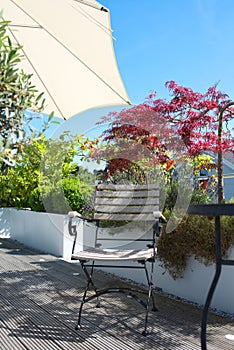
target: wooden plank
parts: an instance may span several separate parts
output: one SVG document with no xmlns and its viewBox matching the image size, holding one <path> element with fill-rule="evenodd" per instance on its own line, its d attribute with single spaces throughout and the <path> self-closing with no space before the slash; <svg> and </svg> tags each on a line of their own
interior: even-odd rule
<svg viewBox="0 0 234 350">
<path fill-rule="evenodd" d="M 16 337 L 12 336 L 9 336 L 10 331 L 9 330 L 8 331 L 6 326 L 1 320 L 0 323 L 0 349 L 3 350 L 19 350 L 19 349 L 23 350 L 23 349 L 27 350 L 29 348 L 24 347 L 20 340 Z"/>
<path fill-rule="evenodd" d="M 74 329 L 74 326 L 76 314 L 68 307 L 66 309 L 62 309 L 57 305 L 53 305 L 53 299 L 49 298 L 50 302 L 50 306 L 41 297 L 42 305 L 39 305 L 27 298 L 15 299 L 11 301 L 11 309 L 8 310 L 12 317 L 9 321 L 7 313 L 3 314 L 4 322 L 8 327 L 8 329 L 13 329 L 18 338 L 21 339 L 25 347 L 19 346 L 19 349 L 57 350 L 69 350 L 72 341 L 72 349 L 77 350 L 85 350 L 87 349 L 94 350 L 101 348 L 96 346 L 95 341 L 91 336 L 90 339 L 86 339 L 85 335 L 79 333 L 79 338 L 81 342 L 77 342 L 77 333 Z M 104 341 L 102 345 L 104 350 L 109 350 Z M 68 322 L 68 317 L 74 323 Z M 115 347 L 110 347 L 114 350 L 115 350 Z M 58 317 L 54 317 L 55 314 Z M 75 304 L 73 304 L 74 309 Z"/>
<path fill-rule="evenodd" d="M 150 191 L 97 191 L 96 193 L 96 197 L 105 197 L 112 198 L 125 197 L 131 198 L 138 197 L 142 198 L 155 197 L 159 197 L 159 191 L 157 190 L 154 190 Z"/>
<path fill-rule="evenodd" d="M 111 200 L 111 204 L 118 205 L 132 205 L 159 204 L 159 198 L 150 197 L 148 198 L 114 198 Z M 95 201 L 95 204 L 100 205 L 109 205 L 110 203 L 110 199 L 105 197 L 105 198 L 100 197 L 102 198 L 97 197 Z"/>
<path fill-rule="evenodd" d="M 116 214 L 114 213 L 110 214 L 104 213 L 106 214 L 100 213 L 95 213 L 94 216 L 94 218 L 98 220 L 102 220 L 125 221 L 154 221 L 155 219 L 152 212 L 152 214 Z"/>
<path fill-rule="evenodd" d="M 99 184 L 97 188 L 103 190 L 118 190 L 122 191 L 131 190 L 131 191 L 136 190 L 146 190 L 159 189 L 159 184 L 152 184 L 134 185 L 116 184 Z"/>
<path fill-rule="evenodd" d="M 24 311 L 19 310 L 20 306 L 20 302 L 24 299 L 20 298 L 18 299 L 12 299 L 11 302 L 12 303 L 18 302 L 17 309 L 13 306 L 8 307 L 7 310 L 1 310 L 1 317 L 5 326 L 9 331 L 8 335 L 6 339 L 11 338 L 11 329 L 15 331 L 13 333 L 16 340 L 18 337 L 18 349 L 33 349 L 44 350 L 48 349 L 55 350 L 59 350 L 64 349 L 57 345 L 47 332 L 44 333 L 37 325 L 37 322 L 33 323 L 32 319 L 33 317 L 33 312 L 29 313 Z"/>
<path fill-rule="evenodd" d="M 94 208 L 96 212 L 109 213 L 122 213 L 120 214 L 129 213 L 152 213 L 159 210 L 159 206 L 153 205 L 155 206 L 150 205 L 140 206 L 125 206 L 117 205 L 119 206 L 114 205 L 113 206 L 111 202 L 111 205 L 98 205 Z"/>
</svg>

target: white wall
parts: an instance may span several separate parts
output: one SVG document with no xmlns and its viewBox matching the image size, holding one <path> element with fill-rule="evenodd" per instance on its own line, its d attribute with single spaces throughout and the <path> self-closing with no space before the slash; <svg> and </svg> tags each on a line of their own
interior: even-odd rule
<svg viewBox="0 0 234 350">
<path fill-rule="evenodd" d="M 183 278 L 173 279 L 167 272 L 163 275 L 164 270 L 158 265 L 156 269 L 157 273 L 156 280 L 156 285 L 161 288 L 166 292 L 197 303 L 201 305 L 204 305 L 215 271 L 215 266 L 214 264 L 206 266 L 192 257 L 190 257 L 188 261 L 187 267 Z M 234 314 L 234 266 L 222 266 L 222 272 L 211 303 L 211 307 L 221 311 Z M 233 247 L 228 258 L 234 259 L 234 248 Z"/>
<path fill-rule="evenodd" d="M 38 249 L 58 256 L 62 256 L 63 248 L 63 239 L 64 215 L 41 213 L 34 212 L 29 210 L 18 210 L 14 208 L 1 208 L 0 213 L 0 231 L 2 235 L 10 235 L 11 238 L 20 242 L 30 247 Z"/>
<path fill-rule="evenodd" d="M 60 257 L 69 258 L 71 254 L 73 239 L 68 232 L 68 219 L 66 215 L 36 212 L 28 210 L 20 210 L 13 208 L 0 208 L 0 235 L 4 237 L 9 237 L 14 240 L 16 240 L 28 246 L 54 255 Z M 82 241 L 83 231 L 83 222 L 80 221 L 78 226 L 81 243 L 79 249 L 81 249 L 83 245 Z"/>
</svg>

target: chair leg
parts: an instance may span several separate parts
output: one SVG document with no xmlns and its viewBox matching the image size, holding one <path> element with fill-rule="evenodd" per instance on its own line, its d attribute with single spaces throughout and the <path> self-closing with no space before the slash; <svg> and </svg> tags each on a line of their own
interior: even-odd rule
<svg viewBox="0 0 234 350">
<path fill-rule="evenodd" d="M 82 300 L 80 305 L 78 319 L 77 324 L 75 327 L 76 331 L 77 330 L 81 328 L 81 317 L 84 303 L 86 302 L 86 296 L 90 286 L 91 284 L 97 296 L 97 307 L 100 307 L 100 303 L 99 298 L 97 294 L 97 289 L 94 283 L 93 282 L 92 277 L 94 269 L 94 263 L 93 261 L 91 269 L 90 273 L 89 273 L 85 264 L 83 261 L 80 261 L 81 265 L 87 279 L 87 284 L 83 294 Z"/>
<path fill-rule="evenodd" d="M 153 280 L 154 262 L 153 260 L 151 263 L 151 270 L 150 275 L 149 277 L 149 273 L 147 269 L 146 262 L 144 265 L 146 276 L 148 284 L 148 296 L 146 306 L 146 312 L 145 319 L 144 330 L 142 333 L 145 337 L 148 333 L 147 328 L 148 322 L 149 306 L 151 298 L 152 298 L 153 308 L 152 306 L 152 311 L 158 311 L 158 309 L 156 307 L 153 292 L 152 294 Z"/>
<path fill-rule="evenodd" d="M 149 285 L 148 296 L 146 308 L 145 322 L 144 327 L 144 331 L 142 333 L 143 336 L 147 336 L 148 334 L 147 328 L 148 322 L 148 321 L 149 305 L 152 294 L 152 286 L 151 284 Z"/>
<path fill-rule="evenodd" d="M 92 279 L 93 271 L 94 273 L 95 262 L 93 261 L 90 273 L 88 272 L 87 268 L 83 262 L 82 265 L 81 265 L 84 272 L 86 276 L 87 280 L 89 282 L 89 286 L 91 284 L 96 296 L 97 296 L 97 306 L 100 306 L 100 303 L 98 295 L 97 289 Z"/>
<path fill-rule="evenodd" d="M 152 304 L 153 302 L 152 311 L 154 312 L 158 311 L 158 308 L 156 306 L 155 300 L 153 292 L 153 289 L 151 292 Z"/>
<path fill-rule="evenodd" d="M 84 292 L 83 294 L 82 301 L 80 305 L 78 319 L 76 327 L 75 325 L 75 330 L 77 330 L 81 328 L 81 318 L 83 306 L 85 302 L 86 297 L 88 289 L 89 289 L 90 282 L 88 281 Z"/>
<path fill-rule="evenodd" d="M 152 311 L 156 312 L 154 311 L 158 311 L 157 307 L 156 307 L 153 291 L 153 284 L 154 268 L 155 260 L 153 257 L 153 260 L 151 262 L 151 266 L 150 279 L 148 276 L 148 283 L 152 284 L 151 285 L 151 296 L 153 305 L 152 310 Z"/>
</svg>

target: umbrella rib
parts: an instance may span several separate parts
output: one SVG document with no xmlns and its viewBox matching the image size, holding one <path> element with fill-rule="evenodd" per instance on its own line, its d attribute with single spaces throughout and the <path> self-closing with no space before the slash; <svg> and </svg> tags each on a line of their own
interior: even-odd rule
<svg viewBox="0 0 234 350">
<path fill-rule="evenodd" d="M 23 28 L 21 27 L 25 28 L 40 29 L 41 29 L 43 28 L 39 25 L 36 26 L 35 24 L 35 26 L 31 25 L 15 24 L 10 24 L 7 26 L 12 27 L 18 27 Z"/>
<path fill-rule="evenodd" d="M 72 51 L 64 44 L 57 38 L 56 38 L 54 34 L 51 33 L 43 26 L 29 14 L 20 6 L 17 4 L 16 4 L 14 0 L 11 0 L 12 4 L 13 3 L 27 15 L 35 22 L 39 25 L 41 29 L 44 29 L 46 33 L 52 37 L 54 39 L 72 55 L 78 60 L 100 80 L 110 89 L 125 102 L 129 104 L 131 104 L 130 101 L 127 100 L 117 91 L 108 83 L 101 77 L 90 67 L 82 60 Z"/>
<path fill-rule="evenodd" d="M 75 0 L 73 1 L 78 2 L 91 7 L 101 11 L 108 12 L 108 9 L 104 8 L 106 7 L 101 6 L 101 7 L 97 5 L 92 4 L 84 0 Z"/>
<path fill-rule="evenodd" d="M 86 18 L 93 23 L 94 23 L 100 28 L 106 32 L 104 33 L 108 33 L 107 34 L 112 36 L 113 39 L 112 32 L 112 30 L 97 20 L 86 11 L 79 6 L 79 8 L 72 5 L 71 6 L 75 11 L 77 11 Z M 80 3 L 80 1 L 76 0 L 75 1 Z"/>
</svg>

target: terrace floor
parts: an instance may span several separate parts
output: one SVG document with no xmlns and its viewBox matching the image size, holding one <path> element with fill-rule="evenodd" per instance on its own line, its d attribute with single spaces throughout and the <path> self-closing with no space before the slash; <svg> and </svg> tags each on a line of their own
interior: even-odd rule
<svg viewBox="0 0 234 350">
<path fill-rule="evenodd" d="M 159 311 L 155 313 L 150 313 L 149 323 L 150 333 L 146 338 L 141 335 L 143 329 L 144 309 L 132 299 L 127 298 L 123 295 L 109 295 L 102 299 L 102 308 L 96 308 L 94 302 L 84 305 L 83 330 L 74 331 L 81 294 L 85 283 L 81 269 L 78 264 L 72 264 L 47 254 L 43 254 L 7 239 L 0 239 L 0 350 L 79 350 L 144 350 L 149 349 L 166 350 L 193 350 L 200 349 L 200 327 L 202 310 L 193 306 L 165 296 L 161 294 L 155 294 Z M 207 329 L 207 340 L 208 350 L 234 350 L 234 341 L 226 339 L 225 335 L 234 333 L 234 321 L 228 318 L 210 314 Z M 111 281 L 110 276 L 102 272 L 97 272 L 97 284 L 102 285 Z"/>
</svg>

